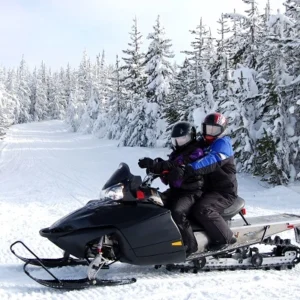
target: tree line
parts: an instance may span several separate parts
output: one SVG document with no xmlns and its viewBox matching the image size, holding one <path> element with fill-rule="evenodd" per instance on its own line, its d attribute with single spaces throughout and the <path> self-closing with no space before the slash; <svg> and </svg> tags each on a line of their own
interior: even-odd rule
<svg viewBox="0 0 300 300">
<path fill-rule="evenodd" d="M 184 61 L 178 65 L 173 59 L 172 45 L 158 16 L 153 27 L 153 31 L 144 38 L 138 29 L 138 22 L 135 18 L 129 35 L 128 46 L 116 60 L 114 65 L 106 64 L 104 51 L 92 62 L 85 51 L 78 68 L 74 69 L 68 66 L 57 72 L 53 72 L 43 64 L 30 73 L 23 58 L 17 70 L 0 68 L 0 126 L 49 119 L 65 119 L 75 131 L 94 134 L 99 137 L 119 140 L 119 146 L 136 146 L 149 147 L 166 146 L 170 144 L 169 134 L 171 126 L 179 120 L 186 120 L 195 123 L 199 130 L 203 117 L 214 110 L 223 113 L 229 120 L 228 133 L 232 136 L 238 170 L 262 176 L 264 180 L 276 184 L 287 184 L 300 178 L 300 127 L 299 116 L 300 94 L 300 1 L 285 0 L 283 12 L 272 13 L 269 0 L 264 11 L 260 12 L 254 0 L 241 0 L 249 7 L 244 13 L 224 12 L 218 20 L 218 37 L 213 37 L 210 30 L 201 19 L 194 29 L 190 30 L 191 42 L 190 48 L 182 51 L 185 55 Z M 146 53 L 141 50 L 142 43 L 147 43 L 148 47 Z"/>
</svg>

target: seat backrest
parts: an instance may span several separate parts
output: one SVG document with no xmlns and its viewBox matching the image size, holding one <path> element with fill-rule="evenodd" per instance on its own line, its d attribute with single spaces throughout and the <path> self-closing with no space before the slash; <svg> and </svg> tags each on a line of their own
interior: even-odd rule
<svg viewBox="0 0 300 300">
<path fill-rule="evenodd" d="M 240 212 L 245 205 L 245 200 L 242 198 L 238 196 L 232 205 L 224 210 L 225 211 L 221 214 L 224 219 L 227 220 L 231 219 L 234 216 Z"/>
</svg>

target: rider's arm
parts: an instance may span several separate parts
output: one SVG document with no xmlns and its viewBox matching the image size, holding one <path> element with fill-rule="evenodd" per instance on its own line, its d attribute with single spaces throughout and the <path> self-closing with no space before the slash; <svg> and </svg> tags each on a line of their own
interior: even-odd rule
<svg viewBox="0 0 300 300">
<path fill-rule="evenodd" d="M 199 174 L 206 174 L 214 172 L 217 169 L 224 165 L 228 160 L 228 159 L 234 155 L 230 139 L 229 137 L 223 137 L 218 139 L 212 144 L 212 145 L 210 150 L 208 154 L 202 158 L 201 159 L 189 164 L 189 166 L 193 169 L 194 173 Z"/>
</svg>

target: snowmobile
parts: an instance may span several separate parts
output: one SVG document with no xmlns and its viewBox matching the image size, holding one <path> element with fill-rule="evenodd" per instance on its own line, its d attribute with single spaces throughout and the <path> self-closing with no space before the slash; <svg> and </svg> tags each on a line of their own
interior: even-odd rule
<svg viewBox="0 0 300 300">
<path fill-rule="evenodd" d="M 40 284 L 57 289 L 80 289 L 95 286 L 126 284 L 135 282 L 136 278 L 110 279 L 98 279 L 99 270 L 108 269 L 114 262 L 121 262 L 134 265 L 152 265 L 157 269 L 165 265 L 168 271 L 174 270 L 198 272 L 211 270 L 260 269 L 290 269 L 300 262 L 300 247 L 291 244 L 291 239 L 281 239 L 277 234 L 293 229 L 295 233 L 296 243 L 300 243 L 300 216 L 286 213 L 273 215 L 245 218 L 245 202 L 242 198 L 238 197 L 233 205 L 225 210 L 222 216 L 229 224 L 237 240 L 235 244 L 229 246 L 225 249 L 213 252 L 206 250 L 210 241 L 203 229 L 191 220 L 193 228 L 199 247 L 198 251 L 187 257 L 180 232 L 172 218 L 170 211 L 164 207 L 158 189 L 151 186 L 153 180 L 160 176 L 148 173 L 143 181 L 140 176 L 132 175 L 127 164 L 121 163 L 118 168 L 105 184 L 102 190 L 102 196 L 97 200 L 91 200 L 83 207 L 62 218 L 49 227 L 40 230 L 40 235 L 46 238 L 64 251 L 64 256 L 58 259 L 40 258 L 26 245 L 20 240 L 13 243 L 10 247 L 12 253 L 25 263 L 23 269 L 28 276 Z M 87 277 L 80 279 L 59 279 L 53 272 L 53 268 L 84 265 L 87 270 Z M 35 277 L 29 270 L 32 265 L 45 270 L 51 279 L 43 279 Z M 17 244 L 31 253 L 32 258 L 27 258 L 19 255 L 15 248 Z M 271 245 L 272 250 L 261 254 L 257 246 L 258 244 Z"/>
</svg>

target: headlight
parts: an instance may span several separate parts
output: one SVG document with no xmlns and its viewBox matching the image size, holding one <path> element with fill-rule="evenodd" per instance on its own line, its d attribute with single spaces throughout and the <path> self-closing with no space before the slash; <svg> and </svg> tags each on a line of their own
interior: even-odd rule
<svg viewBox="0 0 300 300">
<path fill-rule="evenodd" d="M 123 186 L 122 184 L 118 184 L 101 191 L 100 194 L 100 198 L 104 199 L 106 198 L 114 200 L 119 200 L 123 198 Z"/>
</svg>

